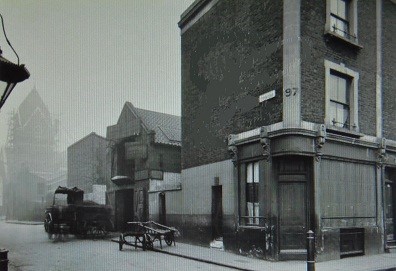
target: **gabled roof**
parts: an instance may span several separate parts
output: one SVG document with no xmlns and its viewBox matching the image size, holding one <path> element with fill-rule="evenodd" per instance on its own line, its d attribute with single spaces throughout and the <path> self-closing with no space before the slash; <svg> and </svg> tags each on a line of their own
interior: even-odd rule
<svg viewBox="0 0 396 271">
<path fill-rule="evenodd" d="M 106 139 L 106 138 L 99 135 L 94 132 L 92 132 L 90 133 L 84 137 L 75 142 L 69 146 L 68 145 L 68 149 L 76 145 L 77 145 L 82 142 L 87 140 L 88 139 L 92 137 L 97 138 L 99 140 L 104 141 L 108 141 L 108 139 Z"/>
<path fill-rule="evenodd" d="M 151 130 L 155 132 L 155 143 L 174 145 L 181 146 L 181 117 L 173 115 L 147 110 L 134 107 L 131 102 L 126 102 L 125 106 L 131 110 L 134 115 L 140 119 L 143 127 L 147 131 Z"/>
<path fill-rule="evenodd" d="M 21 126 L 25 126 L 32 118 L 34 115 L 39 114 L 39 118 L 43 120 L 44 121 L 50 121 L 50 114 L 47 108 L 42 99 L 35 88 L 27 95 L 27 96 L 23 101 L 18 108 L 19 123 Z"/>
</svg>

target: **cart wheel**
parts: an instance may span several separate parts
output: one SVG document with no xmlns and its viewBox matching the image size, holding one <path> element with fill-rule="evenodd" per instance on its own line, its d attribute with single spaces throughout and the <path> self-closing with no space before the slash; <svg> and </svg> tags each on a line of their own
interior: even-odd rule
<svg viewBox="0 0 396 271">
<path fill-rule="evenodd" d="M 77 237 L 82 238 L 86 238 L 88 233 L 88 231 L 87 222 L 85 221 L 81 221 L 77 222 L 76 230 L 77 236 Z"/>
<path fill-rule="evenodd" d="M 95 225 L 97 226 L 93 226 L 92 231 L 92 237 L 95 238 L 102 238 L 106 237 L 107 233 L 108 232 L 104 229 L 105 228 L 99 225 Z"/>
<path fill-rule="evenodd" d="M 119 250 L 121 251 L 123 247 L 123 242 L 122 233 L 119 238 Z"/>
<path fill-rule="evenodd" d="M 54 225 L 52 218 L 52 217 L 50 214 L 46 214 L 46 216 L 44 222 L 44 228 L 47 233 L 48 233 L 49 239 L 51 239 L 53 231 L 53 223 Z"/>
<path fill-rule="evenodd" d="M 173 235 L 171 234 L 166 234 L 164 237 L 164 239 L 167 245 L 170 246 L 171 246 L 174 240 Z"/>
<path fill-rule="evenodd" d="M 45 232 L 47 232 L 48 234 L 49 230 L 48 227 L 49 229 L 47 218 L 44 220 L 44 226 Z"/>
<path fill-rule="evenodd" d="M 146 238 L 145 243 L 146 243 L 145 245 L 146 249 L 152 250 L 154 247 L 153 241 L 152 240 L 150 236 L 148 235 L 146 235 L 145 240 Z"/>
</svg>

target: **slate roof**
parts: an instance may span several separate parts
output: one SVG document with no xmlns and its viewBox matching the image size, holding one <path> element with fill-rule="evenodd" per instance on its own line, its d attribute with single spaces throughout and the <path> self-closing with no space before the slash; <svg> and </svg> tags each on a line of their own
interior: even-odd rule
<svg viewBox="0 0 396 271">
<path fill-rule="evenodd" d="M 128 102 L 128 106 L 141 120 L 143 125 L 149 130 L 153 130 L 155 133 L 155 142 L 158 143 L 173 145 L 181 146 L 181 117 L 173 115 L 137 108 Z"/>
</svg>

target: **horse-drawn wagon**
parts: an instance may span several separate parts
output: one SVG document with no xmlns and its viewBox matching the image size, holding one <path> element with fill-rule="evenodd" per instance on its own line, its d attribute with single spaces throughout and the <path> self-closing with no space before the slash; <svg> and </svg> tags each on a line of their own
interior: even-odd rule
<svg viewBox="0 0 396 271">
<path fill-rule="evenodd" d="M 107 205 L 103 205 L 83 200 L 84 191 L 77 188 L 68 188 L 59 186 L 55 191 L 52 206 L 46 209 L 45 214 L 44 227 L 50 238 L 54 235 L 65 234 L 72 234 L 83 237 L 102 237 L 106 235 L 108 231 L 112 229 L 111 215 L 112 211 L 111 207 Z"/>
</svg>

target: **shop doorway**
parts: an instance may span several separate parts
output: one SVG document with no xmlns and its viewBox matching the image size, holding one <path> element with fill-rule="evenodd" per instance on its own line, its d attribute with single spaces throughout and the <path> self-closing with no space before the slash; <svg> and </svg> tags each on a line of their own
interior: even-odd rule
<svg viewBox="0 0 396 271">
<path fill-rule="evenodd" d="M 288 259 L 302 259 L 306 253 L 306 234 L 309 229 L 314 230 L 310 220 L 311 211 L 311 198 L 310 179 L 312 175 L 312 158 L 300 156 L 290 156 L 280 158 L 276 161 L 278 180 L 277 192 L 278 208 L 278 245 L 281 258 Z"/>
<path fill-rule="evenodd" d="M 306 184 L 305 180 L 301 180 L 301 176 L 295 177 L 297 176 L 289 176 L 285 177 L 282 177 L 279 186 L 279 219 L 280 241 L 280 250 L 302 250 L 306 248 L 307 217 L 307 201 Z"/>
<path fill-rule="evenodd" d="M 133 221 L 134 215 L 134 206 L 133 202 L 134 196 L 134 190 L 132 189 L 124 189 L 126 190 L 122 190 L 116 191 L 115 196 L 115 215 L 116 229 L 119 230 L 123 231 L 127 230 L 127 222 Z"/>
<path fill-rule="evenodd" d="M 212 223 L 212 240 L 219 238 L 223 236 L 223 217 L 222 196 L 222 186 L 220 185 L 214 185 L 216 186 L 212 186 L 212 204 L 211 209 L 212 217 L 211 215 Z"/>
<path fill-rule="evenodd" d="M 166 202 L 165 193 L 161 192 L 160 194 L 159 192 L 159 223 L 165 225 L 166 225 Z"/>
<path fill-rule="evenodd" d="M 385 220 L 386 236 L 387 246 L 396 246 L 396 217 L 395 213 L 396 199 L 396 169 L 386 169 L 385 174 L 385 187 L 384 191 L 385 195 Z"/>
</svg>

